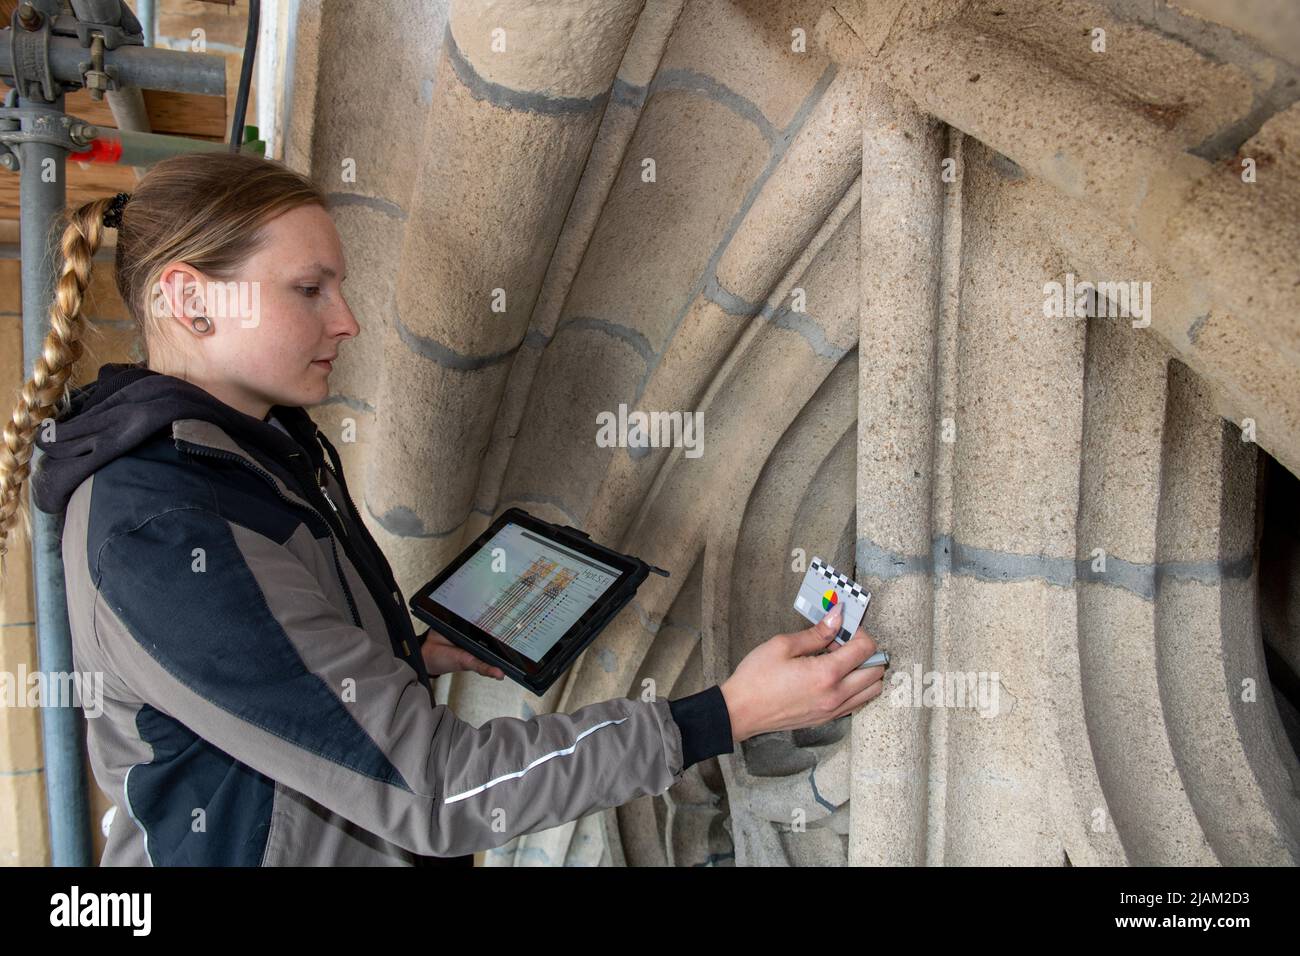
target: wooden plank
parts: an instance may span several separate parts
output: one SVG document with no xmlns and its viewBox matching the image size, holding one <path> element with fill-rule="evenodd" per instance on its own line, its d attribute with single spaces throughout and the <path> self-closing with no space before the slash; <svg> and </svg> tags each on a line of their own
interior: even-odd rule
<svg viewBox="0 0 1300 956">
<path fill-rule="evenodd" d="M 143 95 L 153 131 L 169 135 L 178 135 L 221 142 L 227 140 L 230 120 L 227 110 L 228 96 L 214 96 L 153 90 L 145 90 Z"/>
<path fill-rule="evenodd" d="M 223 141 L 227 135 L 226 97 L 144 89 L 143 94 L 152 132 L 218 141 Z M 107 99 L 96 102 L 87 90 L 79 89 L 65 95 L 65 112 L 99 126 L 116 128 L 116 122 Z M 7 86 L 0 84 L 7 91 Z"/>
<path fill-rule="evenodd" d="M 111 195 L 119 191 L 133 191 L 137 181 L 132 167 L 114 166 L 68 162 L 68 206 L 75 206 L 101 196 Z M 0 218 L 17 220 L 19 216 L 19 185 L 20 177 L 16 174 L 5 172 L 0 178 Z"/>
<path fill-rule="evenodd" d="M 159 5 L 157 31 L 160 45 L 173 46 L 178 39 L 189 43 L 195 28 L 202 29 L 206 43 L 218 47 L 207 52 L 217 52 L 222 47 L 242 49 L 247 34 L 247 4 L 239 6 L 207 3 L 200 0 L 174 0 Z M 262 12 L 263 20 L 268 16 L 265 6 Z"/>
</svg>

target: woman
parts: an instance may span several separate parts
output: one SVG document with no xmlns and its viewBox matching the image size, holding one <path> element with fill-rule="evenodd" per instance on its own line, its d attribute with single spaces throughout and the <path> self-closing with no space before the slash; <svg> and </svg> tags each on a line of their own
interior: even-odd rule
<svg viewBox="0 0 1300 956">
<path fill-rule="evenodd" d="M 500 679 L 504 675 L 428 631 L 417 637 L 391 569 L 355 510 L 336 451 L 303 408 L 325 400 L 333 361 L 359 327 L 340 290 L 346 274 L 341 245 L 318 187 L 276 161 L 214 151 L 175 157 L 154 165 L 133 194 L 88 202 L 69 215 L 48 338 L 6 430 L 0 458 L 0 556 L 19 513 L 33 442 L 45 452 L 33 481 L 36 506 L 64 516 L 63 557 L 76 669 L 104 673 L 104 714 L 88 723 L 88 746 L 96 781 L 117 803 L 103 864 L 414 864 L 469 854 L 669 787 L 690 766 L 758 733 L 814 725 L 854 711 L 882 691 L 882 668 L 854 670 L 876 647 L 866 634 L 824 654 L 840 619 L 764 642 L 720 685 L 677 701 L 615 699 L 528 720 L 503 717 L 472 727 L 432 698 L 431 675 L 467 669 Z M 66 388 L 85 324 L 80 310 L 105 227 L 119 229 L 114 276 L 146 349 L 143 364 L 107 364 L 84 390 Z"/>
</svg>

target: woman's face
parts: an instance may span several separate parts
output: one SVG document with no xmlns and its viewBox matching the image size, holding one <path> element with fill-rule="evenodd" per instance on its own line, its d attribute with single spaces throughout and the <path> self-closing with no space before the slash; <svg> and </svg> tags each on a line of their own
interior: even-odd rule
<svg viewBox="0 0 1300 956">
<path fill-rule="evenodd" d="M 265 242 L 231 281 L 214 281 L 180 261 L 169 264 L 161 277 L 174 339 L 179 337 L 185 353 L 178 361 L 183 370 L 162 367 L 160 371 L 186 378 L 247 414 L 263 419 L 272 404 L 309 406 L 323 401 L 329 394 L 328 378 L 342 342 L 361 330 L 343 296 L 341 285 L 346 276 L 340 239 L 328 213 L 318 205 L 307 205 L 285 212 L 264 225 Z M 207 315 L 212 327 L 202 335 L 191 327 L 193 317 Z"/>
</svg>

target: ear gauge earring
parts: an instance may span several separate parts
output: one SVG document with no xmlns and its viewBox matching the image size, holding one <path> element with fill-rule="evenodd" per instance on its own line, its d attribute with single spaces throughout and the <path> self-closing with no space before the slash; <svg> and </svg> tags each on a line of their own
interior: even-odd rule
<svg viewBox="0 0 1300 956">
<path fill-rule="evenodd" d="M 207 333 L 211 327 L 211 323 L 208 317 L 204 316 L 199 316 L 192 319 L 191 324 L 193 329 L 197 332 L 201 334 Z"/>
</svg>

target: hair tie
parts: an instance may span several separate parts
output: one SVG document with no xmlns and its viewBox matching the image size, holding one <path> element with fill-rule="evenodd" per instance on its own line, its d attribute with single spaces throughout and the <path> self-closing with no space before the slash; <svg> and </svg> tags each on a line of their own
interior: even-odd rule
<svg viewBox="0 0 1300 956">
<path fill-rule="evenodd" d="M 112 202 L 105 211 L 103 217 L 103 225 L 107 227 L 117 229 L 121 227 L 123 209 L 129 199 L 131 194 L 127 192 L 118 192 L 113 198 Z"/>
</svg>

